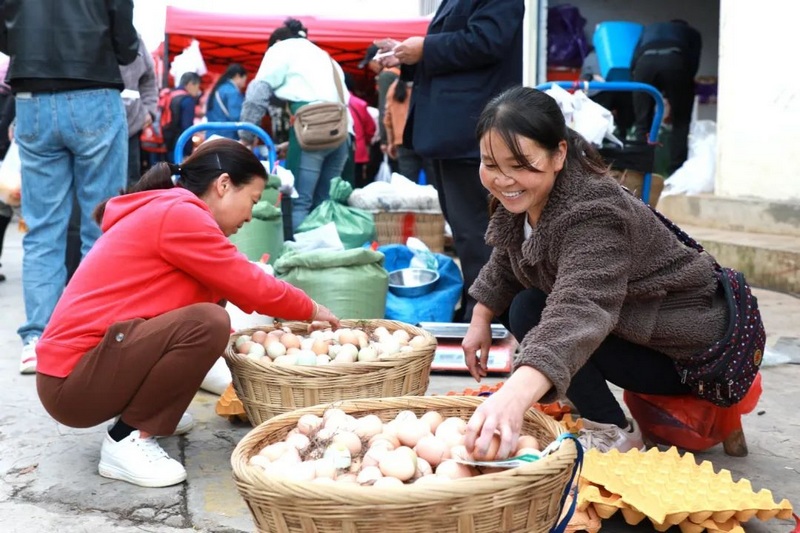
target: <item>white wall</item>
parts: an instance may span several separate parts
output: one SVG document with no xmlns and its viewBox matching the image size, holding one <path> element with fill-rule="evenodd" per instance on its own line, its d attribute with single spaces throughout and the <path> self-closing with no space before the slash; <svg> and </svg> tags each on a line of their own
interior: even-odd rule
<svg viewBox="0 0 800 533">
<path fill-rule="evenodd" d="M 718 165 L 716 183 L 716 194 L 724 196 L 745 197 L 749 196 L 775 200 L 800 200 L 800 84 L 791 52 L 796 46 L 797 19 L 786 14 L 787 4 L 786 0 L 760 0 L 757 5 L 739 0 L 722 0 L 720 54 L 720 80 L 718 103 Z"/>
<path fill-rule="evenodd" d="M 597 23 L 609 20 L 620 20 L 637 22 L 645 24 L 679 18 L 685 20 L 701 33 L 703 41 L 701 60 L 698 76 L 708 75 L 712 76 L 717 75 L 720 7 L 720 0 L 549 0 L 549 5 L 571 4 L 578 8 L 587 21 L 586 28 L 587 38 L 590 42 Z M 753 6 L 752 2 L 742 2 L 747 5 Z"/>
</svg>

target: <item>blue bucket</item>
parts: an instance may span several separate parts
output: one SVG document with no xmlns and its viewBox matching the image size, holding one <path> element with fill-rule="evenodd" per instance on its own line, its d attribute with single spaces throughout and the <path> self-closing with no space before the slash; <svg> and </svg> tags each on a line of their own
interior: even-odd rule
<svg viewBox="0 0 800 533">
<path fill-rule="evenodd" d="M 593 44 L 595 48 L 601 74 L 605 81 L 631 81 L 631 64 L 634 51 L 643 30 L 643 25 L 638 23 L 621 21 L 607 21 L 597 24 L 593 38 Z"/>
</svg>

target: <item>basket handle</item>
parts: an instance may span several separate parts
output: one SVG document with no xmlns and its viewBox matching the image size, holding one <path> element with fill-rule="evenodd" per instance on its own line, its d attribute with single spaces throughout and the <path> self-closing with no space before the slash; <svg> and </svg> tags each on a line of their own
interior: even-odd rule
<svg viewBox="0 0 800 533">
<path fill-rule="evenodd" d="M 563 511 L 565 502 L 581 469 L 584 455 L 583 448 L 575 435 L 571 433 L 562 433 L 556 440 L 557 443 L 561 443 L 567 439 L 571 439 L 575 441 L 577 451 L 577 455 L 574 467 L 568 483 L 561 498 L 559 509 L 559 517 Z M 578 497 L 578 490 L 576 485 L 571 503 L 568 511 L 561 520 L 550 531 L 550 533 L 564 533 L 575 511 Z"/>
</svg>

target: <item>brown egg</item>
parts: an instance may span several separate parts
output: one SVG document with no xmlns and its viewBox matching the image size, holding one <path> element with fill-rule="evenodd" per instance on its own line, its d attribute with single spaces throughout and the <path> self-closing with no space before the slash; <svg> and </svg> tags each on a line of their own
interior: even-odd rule
<svg viewBox="0 0 800 533">
<path fill-rule="evenodd" d="M 317 355 L 327 355 L 329 348 L 329 342 L 320 339 L 315 341 L 314 341 L 311 347 L 311 351 L 313 351 Z"/>
<path fill-rule="evenodd" d="M 517 451 L 523 448 L 530 448 L 540 450 L 540 446 L 537 439 L 535 437 L 528 435 L 524 435 L 519 437 L 517 445 Z"/>
<path fill-rule="evenodd" d="M 481 451 L 476 448 L 474 449 L 472 454 L 475 459 L 481 461 L 492 461 L 496 459 L 501 443 L 501 438 L 498 434 L 493 435 L 488 448 L 485 453 L 481 453 Z"/>
<path fill-rule="evenodd" d="M 280 342 L 287 348 L 300 348 L 301 344 L 301 340 L 298 336 L 291 333 L 287 333 L 280 337 Z"/>
<path fill-rule="evenodd" d="M 265 331 L 259 330 L 253 333 L 251 337 L 252 341 L 260 344 L 264 344 L 267 339 L 267 334 Z"/>
<path fill-rule="evenodd" d="M 428 462 L 431 466 L 436 467 L 443 461 L 450 458 L 450 448 L 440 439 L 432 435 L 421 438 L 414 449 L 419 458 L 423 459 Z"/>
</svg>

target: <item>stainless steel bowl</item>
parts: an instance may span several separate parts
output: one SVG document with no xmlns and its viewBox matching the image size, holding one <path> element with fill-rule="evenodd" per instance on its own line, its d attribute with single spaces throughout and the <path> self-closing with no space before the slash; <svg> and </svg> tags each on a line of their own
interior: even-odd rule
<svg viewBox="0 0 800 533">
<path fill-rule="evenodd" d="M 432 292 L 439 278 L 438 272 L 433 270 L 417 268 L 407 268 L 396 270 L 389 273 L 389 290 L 396 295 L 403 297 L 418 297 Z"/>
</svg>

